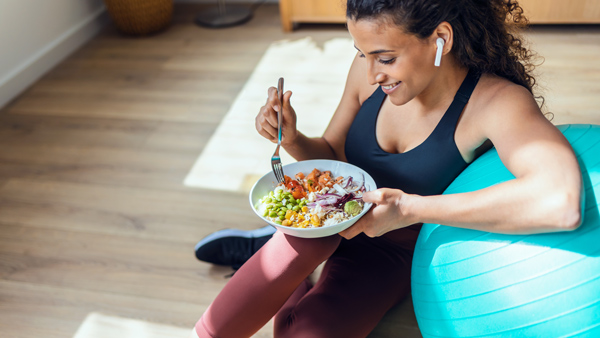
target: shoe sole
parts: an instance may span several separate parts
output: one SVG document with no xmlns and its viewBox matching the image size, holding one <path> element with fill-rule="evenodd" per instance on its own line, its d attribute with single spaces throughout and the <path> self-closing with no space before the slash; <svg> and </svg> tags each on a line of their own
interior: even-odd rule
<svg viewBox="0 0 600 338">
<path fill-rule="evenodd" d="M 275 234 L 276 229 L 269 225 L 259 229 L 251 230 L 225 229 L 218 231 L 209 235 L 196 244 L 195 251 L 197 251 L 199 247 L 217 239 L 225 237 L 255 238 Z"/>
</svg>

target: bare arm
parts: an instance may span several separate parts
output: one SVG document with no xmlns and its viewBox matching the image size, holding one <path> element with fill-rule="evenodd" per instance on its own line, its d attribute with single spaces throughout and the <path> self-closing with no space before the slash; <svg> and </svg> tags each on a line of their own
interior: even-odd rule
<svg viewBox="0 0 600 338">
<path fill-rule="evenodd" d="M 349 239 L 362 231 L 371 236 L 377 236 L 394 229 L 417 223 L 432 223 L 500 233 L 537 233 L 577 229 L 581 221 L 582 179 L 578 164 L 570 145 L 560 132 L 541 114 L 534 100 L 524 88 L 515 85 L 503 88 L 494 97 L 479 122 L 483 132 L 495 146 L 503 163 L 516 178 L 494 186 L 473 192 L 445 195 L 428 196 L 408 195 L 399 190 L 381 189 L 366 196 L 368 200 L 378 204 L 373 210 L 357 223 L 358 229 L 350 228 L 341 234 Z"/>
<path fill-rule="evenodd" d="M 319 137 L 309 138 L 296 129 L 296 114 L 290 103 L 291 92 L 285 92 L 283 102 L 282 145 L 287 152 L 297 160 L 318 159 L 334 159 L 346 161 L 344 153 L 344 145 L 347 132 L 354 118 L 360 107 L 358 96 L 360 85 L 365 79 L 361 69 L 362 65 L 356 58 L 351 66 L 344 91 L 340 102 L 323 136 Z M 276 114 L 280 106 L 275 87 L 270 87 L 269 96 L 266 104 L 261 109 L 255 121 L 257 131 L 264 137 L 275 143 L 277 142 L 277 118 Z"/>
<path fill-rule="evenodd" d="M 576 229 L 581 220 L 580 205 L 582 190 L 582 180 L 578 164 L 570 145 L 560 132 L 539 111 L 535 102 L 524 88 L 517 86 L 511 86 L 498 93 L 483 121 L 484 131 L 495 146 L 502 161 L 516 178 L 510 181 L 477 191 L 460 194 L 417 198 L 413 200 L 411 213 L 418 215 L 421 222 L 443 223 L 447 225 L 503 233 L 535 233 Z M 440 214 L 440 210 L 444 210 L 445 215 Z"/>
</svg>

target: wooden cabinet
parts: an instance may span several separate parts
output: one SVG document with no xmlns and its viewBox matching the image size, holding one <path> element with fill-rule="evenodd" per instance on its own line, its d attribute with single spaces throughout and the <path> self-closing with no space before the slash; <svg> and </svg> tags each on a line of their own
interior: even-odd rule
<svg viewBox="0 0 600 338">
<path fill-rule="evenodd" d="M 345 23 L 346 19 L 345 14 L 346 0 L 280 0 L 280 11 L 282 26 L 284 31 L 291 31 L 296 23 Z"/>
<path fill-rule="evenodd" d="M 600 23 L 600 0 L 572 0 L 568 1 L 562 0 L 520 0 L 519 2 L 523 8 L 525 14 L 532 24 L 579 24 Z"/>
<path fill-rule="evenodd" d="M 600 0 L 520 0 L 519 2 L 523 8 L 525 13 L 532 24 L 573 24 L 600 23 Z M 346 21 L 345 14 L 345 6 L 346 0 L 280 0 L 280 11 L 282 26 L 284 31 L 291 31 L 296 23 L 343 23 Z"/>
</svg>

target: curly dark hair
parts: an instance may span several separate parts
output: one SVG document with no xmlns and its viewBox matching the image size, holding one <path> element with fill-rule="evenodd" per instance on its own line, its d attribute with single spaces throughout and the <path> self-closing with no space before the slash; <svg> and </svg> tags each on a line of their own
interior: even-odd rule
<svg viewBox="0 0 600 338">
<path fill-rule="evenodd" d="M 480 73 L 486 73 L 498 75 L 526 88 L 534 95 L 533 91 L 536 86 L 536 80 L 532 73 L 536 65 L 537 55 L 525 45 L 520 33 L 529 23 L 517 1 L 513 0 L 347 0 L 347 19 L 356 20 L 364 19 L 391 20 L 406 32 L 422 39 L 429 37 L 441 22 L 449 22 L 454 32 L 454 43 L 452 51 L 459 63 L 463 66 Z M 542 96 L 535 96 L 540 106 L 543 106 L 544 100 Z"/>
</svg>

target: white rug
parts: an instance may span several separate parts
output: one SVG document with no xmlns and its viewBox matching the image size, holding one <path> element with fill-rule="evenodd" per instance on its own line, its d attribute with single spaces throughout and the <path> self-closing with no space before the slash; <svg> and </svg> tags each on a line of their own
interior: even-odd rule
<svg viewBox="0 0 600 338">
<path fill-rule="evenodd" d="M 162 324 L 148 322 L 140 320 L 111 316 L 95 312 L 89 314 L 79 328 L 73 338 L 189 338 L 193 328 L 183 328 Z"/>
<path fill-rule="evenodd" d="M 270 159 L 275 149 L 275 145 L 258 134 L 255 129 L 254 120 L 260 108 L 266 101 L 268 88 L 276 85 L 279 77 L 285 77 L 285 89 L 293 92 L 291 102 L 298 116 L 297 121 L 298 129 L 310 137 L 322 135 L 340 100 L 345 84 L 347 73 L 356 52 L 352 40 L 343 38 L 329 40 L 321 50 L 312 39 L 307 38 L 295 41 L 283 41 L 275 43 L 270 46 L 198 159 L 184 181 L 185 186 L 240 192 L 248 192 L 256 180 L 271 170 Z M 283 165 L 295 160 L 284 151 L 280 153 Z"/>
</svg>

